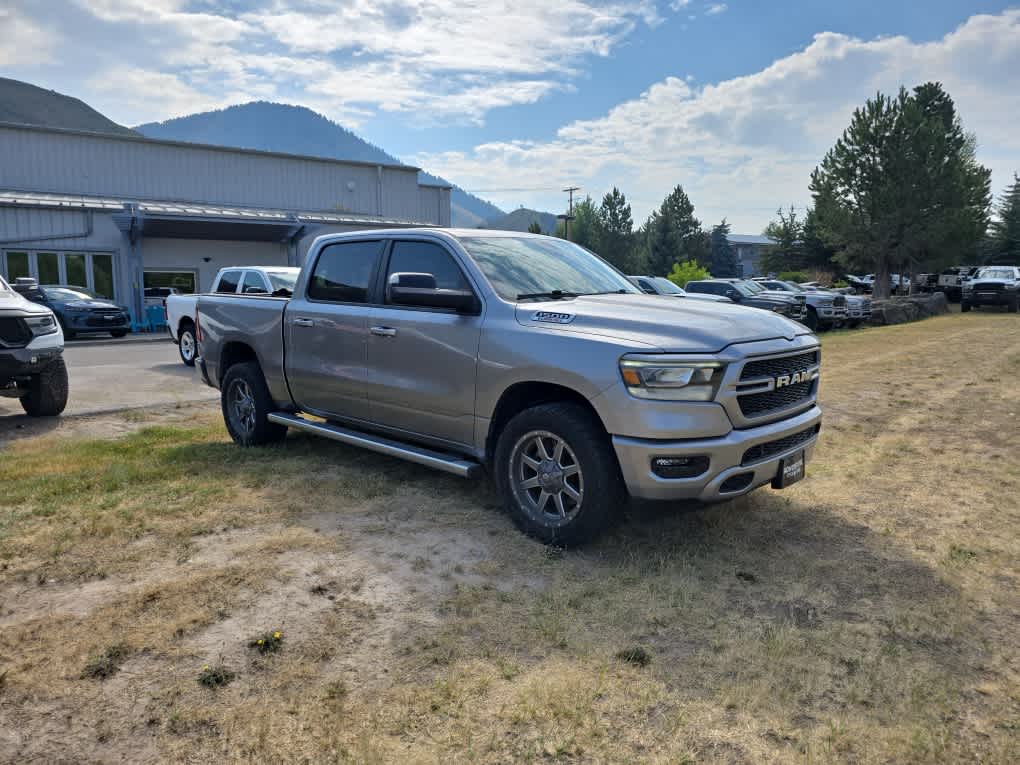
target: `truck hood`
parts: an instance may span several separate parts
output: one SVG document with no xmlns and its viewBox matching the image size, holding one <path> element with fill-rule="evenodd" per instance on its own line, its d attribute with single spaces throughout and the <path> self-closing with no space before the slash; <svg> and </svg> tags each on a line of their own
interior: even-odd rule
<svg viewBox="0 0 1020 765">
<path fill-rule="evenodd" d="M 524 326 L 604 337 L 632 344 L 635 350 L 655 350 L 679 353 L 714 353 L 734 344 L 780 338 L 792 340 L 798 335 L 811 334 L 806 327 L 765 310 L 724 303 L 678 299 L 668 296 L 628 294 L 611 294 L 567 299 L 519 303 L 516 308 L 516 320 Z"/>
<path fill-rule="evenodd" d="M 9 315 L 13 313 L 21 315 L 44 315 L 50 313 L 49 309 L 45 307 L 29 301 L 16 292 L 4 290 L 0 289 L 0 314 Z"/>
</svg>

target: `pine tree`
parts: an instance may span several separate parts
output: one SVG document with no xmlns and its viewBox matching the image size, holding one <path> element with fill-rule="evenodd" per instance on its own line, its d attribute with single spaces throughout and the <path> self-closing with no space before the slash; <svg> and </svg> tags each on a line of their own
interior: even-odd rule
<svg viewBox="0 0 1020 765">
<path fill-rule="evenodd" d="M 541 224 L 536 220 L 529 224 L 528 228 L 528 232 L 534 234 L 542 234 Z"/>
<path fill-rule="evenodd" d="M 787 213 L 781 208 L 777 210 L 777 219 L 769 223 L 763 234 L 775 242 L 765 247 L 759 265 L 763 271 L 775 273 L 800 270 L 804 267 L 803 232 L 803 222 L 799 220 L 795 209 L 792 205 Z"/>
<path fill-rule="evenodd" d="M 728 240 L 728 236 L 730 232 L 730 226 L 724 218 L 721 223 L 713 227 L 710 238 L 711 244 L 711 257 L 709 270 L 715 278 L 729 278 L 742 276 L 736 256 Z"/>
<path fill-rule="evenodd" d="M 1020 175 L 1014 174 L 1014 181 L 1005 191 L 997 208 L 997 220 L 991 224 L 991 262 L 1004 265 L 1015 265 L 1020 264 Z"/>
<path fill-rule="evenodd" d="M 694 207 L 681 185 L 677 185 L 663 201 L 658 211 L 654 212 L 646 224 L 647 236 L 648 270 L 655 275 L 664 276 L 671 272 L 674 263 L 691 260 L 707 261 L 709 253 L 707 238 L 701 228 L 701 223 L 694 215 Z"/>
<path fill-rule="evenodd" d="M 947 259 L 975 251 L 987 223 L 989 171 L 975 161 L 974 140 L 964 133 L 951 98 L 937 83 L 926 83 L 909 94 L 902 88 L 896 98 L 879 94 L 855 111 L 848 128 L 812 174 L 811 182 L 818 235 L 843 264 L 875 272 L 875 297 L 887 296 L 892 270 L 911 270 L 921 264 L 933 269 Z"/>
<path fill-rule="evenodd" d="M 634 272 L 633 251 L 633 221 L 631 213 L 631 207 L 622 193 L 615 186 L 612 191 L 604 196 L 598 211 L 598 253 L 616 267 L 628 273 Z"/>
</svg>

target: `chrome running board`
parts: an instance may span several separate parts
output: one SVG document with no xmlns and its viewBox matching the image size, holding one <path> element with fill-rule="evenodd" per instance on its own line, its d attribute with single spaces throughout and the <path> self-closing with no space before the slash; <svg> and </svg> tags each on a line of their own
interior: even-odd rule
<svg viewBox="0 0 1020 765">
<path fill-rule="evenodd" d="M 273 423 L 297 429 L 343 443 L 401 459 L 456 475 L 465 478 L 471 478 L 481 470 L 481 464 L 460 457 L 397 441 L 383 437 L 349 429 L 325 422 L 315 422 L 294 414 L 282 412 L 273 412 L 268 415 L 268 420 Z"/>
</svg>

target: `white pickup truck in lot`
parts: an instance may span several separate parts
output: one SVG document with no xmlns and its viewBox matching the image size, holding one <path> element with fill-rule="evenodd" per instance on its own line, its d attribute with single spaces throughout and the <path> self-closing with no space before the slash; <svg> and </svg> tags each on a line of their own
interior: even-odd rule
<svg viewBox="0 0 1020 765">
<path fill-rule="evenodd" d="M 622 274 L 587 249 L 554 237 L 486 230 L 397 229 L 321 236 L 313 244 L 292 296 L 213 294 L 198 297 L 199 368 L 205 381 L 220 390 L 226 427 L 239 446 L 254 446 L 282 440 L 293 428 L 467 477 L 487 468 L 513 519 L 528 533 L 555 544 L 577 544 L 597 535 L 618 516 L 627 495 L 648 499 L 726 501 L 768 484 L 780 489 L 802 478 L 822 423 L 817 401 L 820 354 L 819 340 L 803 325 L 775 313 L 733 304 L 644 294 Z"/>
<path fill-rule="evenodd" d="M 270 295 L 288 298 L 293 292 L 300 269 L 295 267 L 269 266 L 238 266 L 221 269 L 214 279 L 211 292 L 223 294 Z M 170 294 L 165 298 L 164 305 L 169 334 L 173 342 L 178 345 L 180 357 L 185 365 L 194 367 L 197 347 L 194 321 L 198 300 L 198 294 Z"/>
</svg>

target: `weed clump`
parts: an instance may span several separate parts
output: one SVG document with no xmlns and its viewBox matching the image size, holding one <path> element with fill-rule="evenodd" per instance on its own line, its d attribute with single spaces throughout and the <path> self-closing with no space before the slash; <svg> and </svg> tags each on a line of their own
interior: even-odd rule
<svg viewBox="0 0 1020 765">
<path fill-rule="evenodd" d="M 126 646 L 122 644 L 116 644 L 106 648 L 103 652 L 89 659 L 82 672 L 82 678 L 104 680 L 116 674 L 129 652 Z"/>
<path fill-rule="evenodd" d="M 616 654 L 616 658 L 627 663 L 640 667 L 644 667 L 649 665 L 651 661 L 651 655 L 644 647 L 638 646 L 631 646 L 620 651 Z"/>
<path fill-rule="evenodd" d="M 230 683 L 235 677 L 235 673 L 221 663 L 215 666 L 205 665 L 198 678 L 198 682 L 202 685 L 208 688 L 216 688 L 224 686 Z"/>
<path fill-rule="evenodd" d="M 262 634 L 251 639 L 248 644 L 249 648 L 260 654 L 265 654 L 274 653 L 278 651 L 282 648 L 283 636 L 279 630 Z"/>
</svg>

